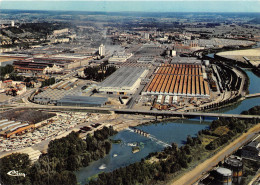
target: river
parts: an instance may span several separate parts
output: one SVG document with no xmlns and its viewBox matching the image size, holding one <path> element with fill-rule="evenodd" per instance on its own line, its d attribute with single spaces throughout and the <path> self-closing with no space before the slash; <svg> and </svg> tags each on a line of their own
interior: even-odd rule
<svg viewBox="0 0 260 185">
<path fill-rule="evenodd" d="M 120 167 L 126 166 L 135 162 L 139 161 L 150 153 L 160 151 L 164 148 L 161 144 L 150 139 L 140 135 L 130 130 L 126 129 L 113 136 L 112 139 L 120 139 L 122 142 L 119 144 L 112 144 L 112 148 L 109 154 L 102 159 L 91 163 L 88 167 L 82 168 L 76 173 L 78 181 L 82 184 L 86 183 L 88 178 L 98 173 L 103 172 L 112 171 Z M 200 122 L 195 120 L 177 120 L 179 121 L 163 122 L 155 124 L 137 126 L 136 128 L 140 129 L 154 136 L 159 140 L 164 142 L 170 144 L 174 142 L 180 146 L 184 144 L 188 135 L 194 136 L 199 130 L 206 129 L 211 122 L 209 121 Z M 128 145 L 136 143 L 143 143 L 140 152 L 132 153 L 132 147 Z M 103 164 L 106 168 L 102 170 L 99 169 Z M 115 153 L 117 156 L 113 157 Z"/>
<path fill-rule="evenodd" d="M 213 112 L 225 113 L 234 114 L 240 114 L 242 111 L 247 110 L 257 105 L 260 105 L 260 97 L 255 97 L 257 98 L 252 98 L 246 99 L 242 101 L 225 108 L 222 108 L 218 110 L 214 110 Z M 260 82 L 260 78 L 255 75 L 251 70 L 245 69 L 244 71 L 246 72 L 250 80 L 249 90 L 249 94 L 259 93 L 260 91 L 260 85 L 259 87 Z"/>
<path fill-rule="evenodd" d="M 150 139 L 145 137 L 126 129 L 113 136 L 112 139 L 119 139 L 123 141 L 119 144 L 112 144 L 112 148 L 109 154 L 102 159 L 91 163 L 88 167 L 82 168 L 79 171 L 75 172 L 79 183 L 84 185 L 88 180 L 88 178 L 102 172 L 112 171 L 118 168 L 126 166 L 135 162 L 139 161 L 150 153 L 160 151 L 164 148 L 163 146 Z M 177 121 L 163 122 L 155 124 L 143 125 L 136 127 L 154 136 L 159 140 L 170 144 L 174 142 L 179 146 L 183 145 L 188 135 L 195 136 L 198 131 L 207 128 L 211 121 L 212 120 L 208 120 L 201 122 L 198 120 L 175 120 Z M 247 110 L 256 105 L 260 105 L 260 98 L 250 98 L 226 108 L 223 108 L 213 112 L 234 113 L 238 114 L 245 110 Z M 260 82 L 260 78 L 255 75 L 249 70 L 245 70 L 250 79 L 249 93 L 260 93 L 260 88 L 259 86 Z M 132 147 L 128 145 L 136 142 L 144 144 L 142 148 L 139 152 L 132 154 Z M 99 169 L 102 165 L 105 169 Z"/>
</svg>

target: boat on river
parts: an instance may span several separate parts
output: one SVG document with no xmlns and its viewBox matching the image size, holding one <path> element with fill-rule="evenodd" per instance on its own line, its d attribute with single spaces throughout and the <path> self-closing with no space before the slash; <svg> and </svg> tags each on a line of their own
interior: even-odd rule
<svg viewBox="0 0 260 185">
<path fill-rule="evenodd" d="M 107 165 L 103 164 L 98 168 L 101 170 L 105 169 L 107 167 L 105 166 Z"/>
</svg>

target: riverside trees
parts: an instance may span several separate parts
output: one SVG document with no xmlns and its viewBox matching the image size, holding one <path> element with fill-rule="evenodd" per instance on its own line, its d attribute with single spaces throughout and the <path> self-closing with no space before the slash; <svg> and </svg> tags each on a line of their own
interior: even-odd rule
<svg viewBox="0 0 260 185">
<path fill-rule="evenodd" d="M 240 120 L 236 118 L 221 118 L 221 119 L 213 121 L 209 128 L 209 129 L 199 131 L 197 136 L 195 137 L 188 136 L 184 146 L 179 147 L 173 143 L 172 147 L 168 147 L 160 152 L 151 153 L 144 159 L 128 166 L 117 169 L 115 171 L 106 173 L 99 174 L 98 179 L 89 181 L 89 185 L 108 185 L 112 184 L 116 185 L 125 184 L 155 184 L 159 181 L 163 181 L 175 177 L 180 170 L 184 170 L 197 163 L 201 160 L 204 160 L 215 152 L 216 152 L 218 148 L 229 142 L 232 138 L 245 131 L 253 125 L 259 122 L 259 120 Z M 255 114 L 260 115 L 260 106 L 257 106 L 247 111 L 242 112 L 245 114 Z M 207 135 L 212 139 L 208 144 L 208 140 Z"/>
<path fill-rule="evenodd" d="M 47 185 L 51 184 L 58 185 L 62 184 L 65 185 L 70 185 L 77 184 L 76 176 L 73 171 L 77 170 L 81 167 L 86 167 L 91 161 L 96 160 L 103 157 L 110 151 L 111 147 L 111 142 L 108 138 L 116 133 L 112 127 L 105 127 L 102 129 L 94 132 L 93 136 L 89 134 L 87 135 L 86 139 L 79 138 L 79 134 L 75 132 L 71 132 L 68 136 L 58 139 L 51 141 L 48 146 L 48 150 L 46 154 L 42 154 L 38 160 L 34 164 L 30 165 L 29 158 L 27 154 L 13 154 L 1 159 L 0 160 L 1 169 L 0 172 L 0 183 L 6 185 L 26 184 L 31 185 Z M 22 172 L 26 172 L 26 178 L 20 177 L 13 180 L 6 173 L 14 168 L 17 170 L 22 170 Z"/>
</svg>

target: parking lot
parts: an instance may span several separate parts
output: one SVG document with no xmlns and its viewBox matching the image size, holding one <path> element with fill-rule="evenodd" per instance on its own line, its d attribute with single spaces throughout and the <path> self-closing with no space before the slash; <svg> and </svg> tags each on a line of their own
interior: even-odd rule
<svg viewBox="0 0 260 185">
<path fill-rule="evenodd" d="M 82 130 L 80 135 L 82 137 L 91 132 L 101 127 L 102 123 L 98 124 L 97 120 L 100 121 L 104 120 L 105 115 L 94 114 L 77 112 L 60 112 L 54 117 L 49 119 L 42 122 L 42 125 L 46 125 L 39 128 L 37 128 L 33 131 L 20 136 L 16 136 L 11 138 L 3 139 L 0 142 L 0 153 L 12 151 L 16 151 L 28 147 L 32 147 L 41 151 L 47 146 L 50 141 L 54 139 L 63 137 L 67 135 L 72 131 L 78 131 Z M 88 127 L 92 129 L 88 131 L 79 128 Z"/>
</svg>

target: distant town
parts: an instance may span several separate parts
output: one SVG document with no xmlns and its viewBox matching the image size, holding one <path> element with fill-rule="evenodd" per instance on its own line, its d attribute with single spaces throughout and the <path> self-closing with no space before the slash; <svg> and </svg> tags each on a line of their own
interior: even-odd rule
<svg viewBox="0 0 260 185">
<path fill-rule="evenodd" d="M 90 184 L 172 184 L 227 185 L 248 184 L 255 185 L 260 182 L 260 123 L 260 30 L 259 13 L 181 13 L 123 13 L 11 10 L 1 10 L 0 15 L 0 112 L 0 184 L 8 185 L 19 184 Z M 12 169 L 25 176 L 9 176 Z"/>
</svg>

